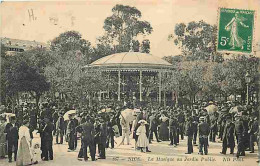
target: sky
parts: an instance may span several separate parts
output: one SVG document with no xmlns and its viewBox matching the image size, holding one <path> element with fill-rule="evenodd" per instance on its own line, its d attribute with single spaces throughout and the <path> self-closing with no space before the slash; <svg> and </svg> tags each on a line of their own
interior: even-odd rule
<svg viewBox="0 0 260 166">
<path fill-rule="evenodd" d="M 96 44 L 96 38 L 103 35 L 104 32 L 103 27 L 105 18 L 112 15 L 111 9 L 117 4 L 133 6 L 140 10 L 142 14 L 141 20 L 145 20 L 151 23 L 153 30 L 152 34 L 142 37 L 137 38 L 140 39 L 149 39 L 151 43 L 151 54 L 161 57 L 180 54 L 180 50 L 173 42 L 168 40 L 168 35 L 173 33 L 175 25 L 179 23 L 187 23 L 191 21 L 198 21 L 203 20 L 210 24 L 217 24 L 218 12 L 218 8 L 221 7 L 235 8 L 257 10 L 257 17 L 255 29 L 255 40 L 260 41 L 259 25 L 260 21 L 260 0 L 99 0 L 63 1 L 43 0 L 41 1 L 14 1 L 16 2 L 10 1 L 2 2 L 0 6 L 0 22 L 1 27 L 0 32 L 1 37 L 7 37 L 17 39 L 30 40 L 34 40 L 46 43 L 56 37 L 61 33 L 70 30 L 75 30 L 81 33 L 83 38 L 91 42 L 93 46 Z"/>
</svg>

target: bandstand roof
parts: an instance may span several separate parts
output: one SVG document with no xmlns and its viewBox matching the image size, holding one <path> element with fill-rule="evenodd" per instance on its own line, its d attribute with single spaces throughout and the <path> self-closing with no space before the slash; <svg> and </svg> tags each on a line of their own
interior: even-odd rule
<svg viewBox="0 0 260 166">
<path fill-rule="evenodd" d="M 123 53 L 118 53 L 106 56 L 95 61 L 86 67 L 96 67 L 101 69 L 112 70 L 116 70 L 120 69 L 125 70 L 138 70 L 142 69 L 147 70 L 151 70 L 156 69 L 154 70 L 163 69 L 169 69 L 173 67 L 173 65 L 162 59 L 158 57 L 151 54 L 136 52 L 121 52 Z"/>
</svg>

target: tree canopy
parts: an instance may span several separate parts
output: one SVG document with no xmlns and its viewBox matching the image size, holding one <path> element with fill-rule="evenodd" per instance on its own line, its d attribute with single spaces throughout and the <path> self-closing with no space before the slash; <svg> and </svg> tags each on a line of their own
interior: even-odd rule
<svg viewBox="0 0 260 166">
<path fill-rule="evenodd" d="M 129 51 L 131 46 L 130 45 L 131 41 L 133 44 L 133 50 L 138 52 L 142 44 L 142 51 L 149 52 L 150 48 L 150 43 L 148 39 L 145 39 L 145 40 L 141 42 L 136 39 L 135 38 L 140 35 L 150 35 L 153 30 L 153 29 L 149 22 L 141 20 L 142 15 L 141 13 L 137 8 L 128 6 L 121 5 L 117 5 L 112 8 L 112 15 L 106 18 L 104 22 L 104 26 L 103 27 L 105 31 L 105 35 L 99 38 L 99 42 L 105 45 L 108 44 L 110 47 L 114 52 L 114 53 L 121 52 L 125 52 Z"/>
</svg>

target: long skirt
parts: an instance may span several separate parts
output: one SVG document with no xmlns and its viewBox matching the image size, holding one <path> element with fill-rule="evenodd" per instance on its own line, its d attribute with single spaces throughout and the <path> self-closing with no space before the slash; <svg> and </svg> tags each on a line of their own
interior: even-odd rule
<svg viewBox="0 0 260 166">
<path fill-rule="evenodd" d="M 138 137 L 137 143 L 137 147 L 148 147 L 149 143 L 148 139 L 145 133 L 141 133 Z"/>
<path fill-rule="evenodd" d="M 160 126 L 159 133 L 159 139 L 161 139 L 163 141 L 168 141 L 169 139 L 169 132 L 168 127 L 166 122 L 162 122 Z"/>
<path fill-rule="evenodd" d="M 30 151 L 30 148 L 28 142 L 27 142 L 25 137 L 22 137 L 20 141 L 20 146 L 19 144 L 17 155 L 16 166 L 23 166 L 31 164 L 31 159 L 32 159 Z"/>
</svg>

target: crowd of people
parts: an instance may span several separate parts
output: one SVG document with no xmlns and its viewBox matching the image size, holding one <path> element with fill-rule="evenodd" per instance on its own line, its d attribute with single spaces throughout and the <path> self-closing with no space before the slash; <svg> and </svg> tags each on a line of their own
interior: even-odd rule
<svg viewBox="0 0 260 166">
<path fill-rule="evenodd" d="M 149 146 L 155 138 L 156 142 L 169 141 L 169 146 L 177 147 L 182 139 L 187 138 L 187 154 L 193 154 L 193 146 L 198 144 L 199 148 L 198 153 L 202 155 L 209 155 L 209 142 L 216 142 L 217 140 L 222 143 L 222 150 L 220 153 L 224 155 L 227 153 L 227 148 L 230 148 L 230 154 L 234 154 L 238 157 L 246 155 L 245 151 L 249 150 L 251 153 L 255 153 L 254 146 L 259 139 L 258 108 L 253 105 L 241 106 L 237 103 L 230 102 L 218 103 L 212 102 L 206 102 L 196 103 L 191 106 L 166 107 L 152 106 L 147 106 L 135 108 L 130 103 L 123 105 L 113 104 L 91 107 L 79 107 L 72 104 L 58 104 L 54 102 L 43 103 L 38 107 L 34 104 L 24 104 L 13 108 L 9 107 L 1 107 L 0 126 L 0 158 L 5 159 L 7 154 L 9 162 L 15 161 L 18 166 L 23 165 L 36 164 L 42 160 L 46 161 L 54 159 L 53 148 L 53 144 L 63 144 L 68 141 L 68 153 L 74 151 L 79 148 L 78 156 L 78 160 L 85 161 L 89 160 L 88 151 L 89 150 L 91 161 L 97 161 L 96 156 L 100 159 L 106 159 L 106 148 L 115 148 L 115 137 L 122 136 L 122 142 L 117 146 L 121 146 L 126 138 L 127 144 L 130 145 L 130 134 L 135 141 L 135 150 L 143 152 L 151 152 Z M 133 112 L 133 121 L 127 121 L 121 113 L 126 109 L 131 109 Z M 40 134 L 40 142 L 32 141 L 35 134 Z M 217 109 L 210 111 L 204 108 L 210 105 L 214 105 Z M 235 146 L 237 146 L 237 152 L 234 153 Z M 77 146 L 80 139 L 81 147 Z"/>
</svg>

